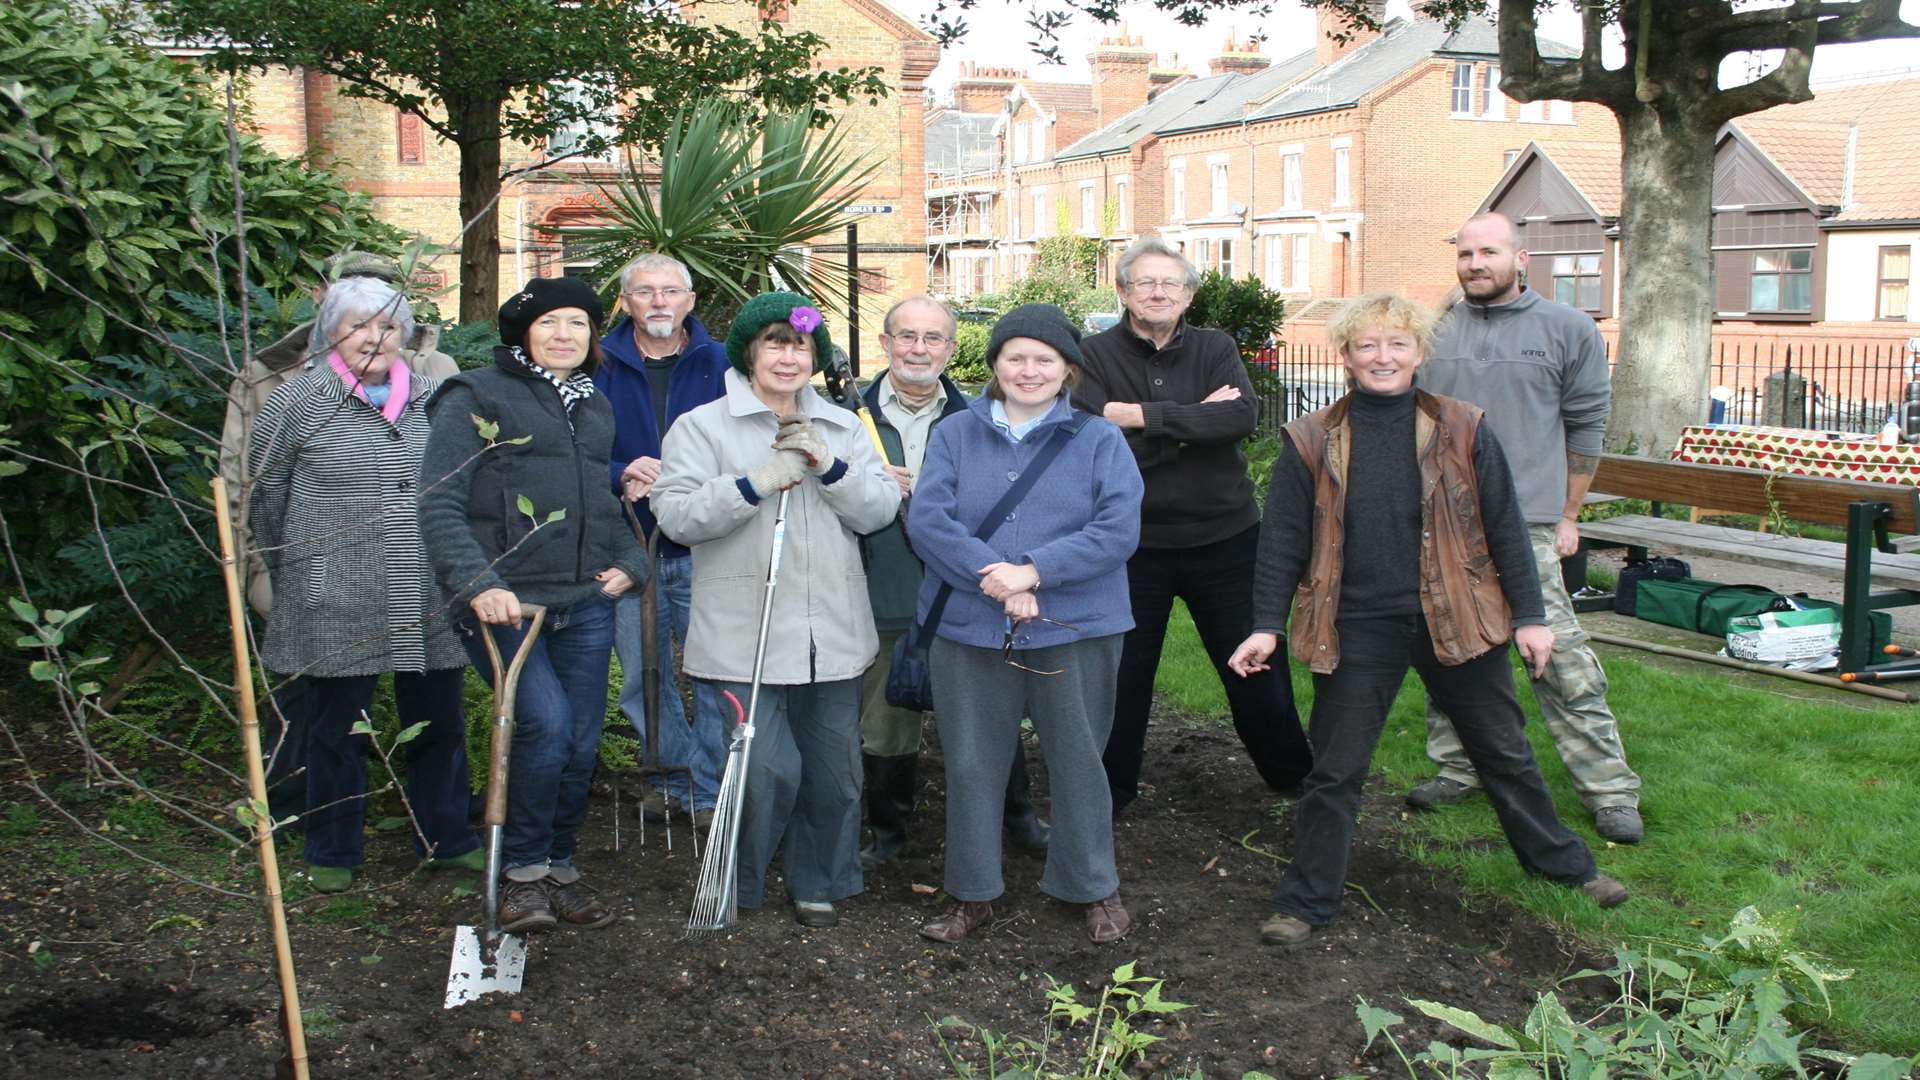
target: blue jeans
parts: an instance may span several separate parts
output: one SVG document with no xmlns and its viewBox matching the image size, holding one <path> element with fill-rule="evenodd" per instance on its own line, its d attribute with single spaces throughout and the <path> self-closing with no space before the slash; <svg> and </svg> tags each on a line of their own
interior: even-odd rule
<svg viewBox="0 0 1920 1080">
<path fill-rule="evenodd" d="M 502 854 L 502 867 L 513 880 L 537 880 L 553 869 L 571 870 L 578 830 L 583 822 L 606 708 L 615 604 L 597 594 L 564 609 L 550 608 L 539 636 L 522 669 L 517 687 Z M 526 626 L 486 626 L 470 616 L 460 621 L 463 644 L 477 669 L 491 682 L 492 670 L 480 632 L 492 631 L 504 665 L 508 664 L 526 633 Z"/>
<path fill-rule="evenodd" d="M 306 861 L 313 866 L 355 868 L 363 861 L 368 738 L 351 730 L 372 705 L 379 675 L 333 677 L 299 676 L 275 692 L 275 699 L 293 729 L 306 731 L 306 803 L 311 808 L 304 820 Z M 479 846 L 467 821 L 469 773 L 467 763 L 463 696 L 464 667 L 419 673 L 395 673 L 394 698 L 402 725 L 424 722 L 428 725 L 404 746 L 408 803 L 436 858 L 458 857 Z M 428 855 L 415 835 L 416 852 Z"/>
<path fill-rule="evenodd" d="M 659 760 L 662 765 L 688 765 L 692 774 L 692 809 L 713 808 L 728 746 L 728 716 L 715 689 L 702 679 L 693 681 L 693 724 L 688 725 L 685 706 L 677 687 L 674 643 L 684 646 L 690 617 L 692 557 L 658 557 L 655 561 L 657 650 L 660 675 Z M 646 711 L 640 592 L 635 588 L 616 603 L 614 644 L 625 676 L 619 703 L 645 750 Z M 684 777 L 665 777 L 660 786 L 686 806 L 688 799 Z"/>
</svg>

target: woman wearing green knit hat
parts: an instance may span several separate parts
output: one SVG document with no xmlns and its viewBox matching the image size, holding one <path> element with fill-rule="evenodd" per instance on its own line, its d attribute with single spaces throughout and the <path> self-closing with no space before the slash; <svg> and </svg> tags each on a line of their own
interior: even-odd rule
<svg viewBox="0 0 1920 1080">
<path fill-rule="evenodd" d="M 748 701 L 779 495 L 789 492 L 783 553 L 765 653 L 738 849 L 737 903 L 744 908 L 760 907 L 772 854 L 783 848 L 787 888 L 801 924 L 825 928 L 839 920 L 832 902 L 862 892 L 859 841 L 860 758 L 858 720 L 860 679 L 878 649 L 857 539 L 892 522 L 901 497 L 857 418 L 816 393 L 809 381 L 833 349 L 818 308 L 798 293 L 759 294 L 744 306 L 727 334 L 726 396 L 684 414 L 667 433 L 650 502 L 663 531 L 693 552 L 693 601 L 683 663 L 686 672 Z"/>
</svg>

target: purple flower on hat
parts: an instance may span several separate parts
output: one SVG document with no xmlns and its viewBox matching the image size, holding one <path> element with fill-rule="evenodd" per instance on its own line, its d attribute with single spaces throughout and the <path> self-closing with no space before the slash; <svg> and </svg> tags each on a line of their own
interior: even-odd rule
<svg viewBox="0 0 1920 1080">
<path fill-rule="evenodd" d="M 802 334 L 810 334 L 822 324 L 823 319 L 819 310 L 810 306 L 801 306 L 793 309 L 786 320 L 793 329 Z"/>
</svg>

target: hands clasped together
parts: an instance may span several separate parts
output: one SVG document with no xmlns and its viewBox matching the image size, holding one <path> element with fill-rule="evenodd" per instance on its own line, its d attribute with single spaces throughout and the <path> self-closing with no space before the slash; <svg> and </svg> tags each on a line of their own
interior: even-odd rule
<svg viewBox="0 0 1920 1080">
<path fill-rule="evenodd" d="M 806 416 L 797 414 L 781 419 L 770 457 L 747 476 L 757 494 L 764 498 L 797 485 L 809 475 L 822 475 L 831 469 L 835 459 L 824 437 Z"/>
</svg>

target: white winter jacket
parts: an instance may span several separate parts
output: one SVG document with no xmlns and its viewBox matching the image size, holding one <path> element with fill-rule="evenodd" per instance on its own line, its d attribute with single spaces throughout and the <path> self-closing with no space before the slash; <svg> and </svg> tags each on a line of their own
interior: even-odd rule
<svg viewBox="0 0 1920 1080">
<path fill-rule="evenodd" d="M 664 533 L 693 551 L 693 587 L 684 667 L 688 676 L 744 683 L 751 679 L 779 495 L 756 500 L 745 477 L 770 456 L 779 421 L 735 369 L 726 372 L 726 396 L 687 412 L 674 423 L 663 442 L 661 475 L 651 490 L 651 506 Z M 835 406 L 807 386 L 798 401 L 841 463 L 823 477 L 811 475 L 791 490 L 783 552 L 774 598 L 762 681 L 776 686 L 843 680 L 860 677 L 876 657 L 877 643 L 858 538 L 893 523 L 900 500 L 898 485 L 888 477 L 863 425 L 853 413 Z"/>
</svg>

